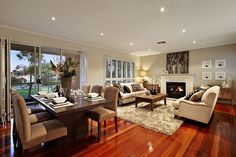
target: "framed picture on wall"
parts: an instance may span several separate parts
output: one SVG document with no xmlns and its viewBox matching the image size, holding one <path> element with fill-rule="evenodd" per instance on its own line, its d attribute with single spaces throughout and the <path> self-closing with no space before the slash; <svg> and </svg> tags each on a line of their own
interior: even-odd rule
<svg viewBox="0 0 236 157">
<path fill-rule="evenodd" d="M 202 68 L 211 68 L 211 60 L 207 60 L 209 61 L 202 61 Z"/>
<path fill-rule="evenodd" d="M 220 59 L 222 60 L 215 60 L 215 68 L 225 68 L 226 66 L 226 60 L 224 59 Z"/>
<path fill-rule="evenodd" d="M 226 73 L 224 72 L 215 72 L 215 80 L 225 80 L 226 78 Z"/>
<path fill-rule="evenodd" d="M 211 80 L 212 78 L 212 72 L 202 72 L 202 79 L 205 80 Z"/>
</svg>

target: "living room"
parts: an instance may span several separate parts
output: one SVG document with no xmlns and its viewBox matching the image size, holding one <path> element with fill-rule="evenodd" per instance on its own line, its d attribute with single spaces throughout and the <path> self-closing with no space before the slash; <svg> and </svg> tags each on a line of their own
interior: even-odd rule
<svg viewBox="0 0 236 157">
<path fill-rule="evenodd" d="M 103 1 L 76 2 L 72 1 L 33 2 L 29 1 L 17 2 L 2 0 L 1 7 L 0 27 L 1 49 L 1 122 L 0 126 L 1 150 L 0 154 L 4 156 L 19 156 L 25 153 L 30 156 L 37 156 L 64 155 L 62 149 L 57 152 L 53 151 L 54 147 L 62 148 L 63 142 L 58 141 L 54 144 L 37 145 L 31 148 L 22 141 L 23 152 L 17 151 L 21 146 L 19 142 L 15 145 L 12 129 L 14 124 L 14 106 L 11 101 L 10 90 L 14 88 L 29 104 L 28 96 L 49 112 L 55 119 L 58 115 L 46 107 L 44 103 L 33 95 L 44 90 L 49 94 L 62 83 L 58 76 L 44 72 L 48 68 L 51 72 L 50 60 L 57 66 L 69 58 L 78 63 L 75 76 L 73 75 L 70 87 L 75 92 L 82 90 L 85 85 L 91 86 L 90 94 L 93 86 L 102 86 L 102 93 L 98 95 L 103 98 L 107 87 L 119 85 L 120 90 L 118 98 L 117 119 L 112 118 L 100 124 L 93 122 L 94 113 L 86 114 L 89 118 L 81 120 L 78 124 L 84 127 L 76 127 L 77 131 L 70 132 L 72 121 L 69 117 L 58 118 L 67 128 L 67 147 L 66 156 L 184 156 L 235 156 L 235 129 L 236 79 L 235 61 L 236 56 L 235 19 L 234 1 L 223 2 L 219 1 L 199 2 L 188 1 L 184 0 L 180 2 L 152 1 L 107 2 Z M 206 91 L 215 86 L 220 86 L 218 100 L 210 109 L 215 111 L 201 121 L 205 111 L 195 111 L 192 115 L 197 114 L 197 118 L 189 116 L 180 115 L 180 107 L 173 105 L 180 98 L 187 95 L 197 89 Z M 170 98 L 171 93 L 168 93 L 167 82 L 184 83 L 184 95 Z M 21 64 L 28 66 L 28 62 L 34 63 L 32 77 L 34 81 L 30 81 L 28 74 L 20 73 L 19 69 Z M 12 76 L 13 72 L 23 78 L 22 82 L 15 82 Z M 24 58 L 29 51 L 35 56 L 33 61 Z M 131 93 L 122 92 L 125 86 L 131 89 Z M 17 87 L 27 89 L 25 96 Z M 193 103 L 202 105 L 201 97 Z M 134 88 L 138 88 L 138 94 L 133 94 Z M 165 94 L 160 97 L 154 97 L 159 94 Z M 141 84 L 136 87 L 130 84 Z M 85 115 L 83 111 L 78 115 Z M 69 141 L 76 136 L 76 140 Z M 93 107 L 103 106 L 97 104 Z M 43 63 L 47 63 L 46 69 Z M 156 89 L 153 95 L 152 89 Z M 90 129 L 88 135 L 86 129 Z M 79 134 L 84 135 L 81 139 Z M 143 93 L 145 97 L 140 98 Z M 226 7 L 227 11 L 222 12 Z M 22 60 L 19 54 L 23 56 Z M 65 108 L 73 108 L 69 106 Z"/>
</svg>

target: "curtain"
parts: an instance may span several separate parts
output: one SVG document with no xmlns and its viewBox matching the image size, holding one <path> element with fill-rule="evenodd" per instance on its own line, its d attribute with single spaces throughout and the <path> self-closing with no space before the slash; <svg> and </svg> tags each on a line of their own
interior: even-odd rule
<svg viewBox="0 0 236 157">
<path fill-rule="evenodd" d="M 11 104 L 9 92 L 10 82 L 10 78 L 9 53 L 10 49 L 9 40 L 0 38 L 0 77 L 0 112 L 1 114 L 0 119 L 0 123 L 5 123 L 10 121 L 11 117 Z"/>
<path fill-rule="evenodd" d="M 81 52 L 80 55 L 80 88 L 81 90 L 82 86 L 86 84 L 87 82 L 87 56 L 85 52 Z"/>
</svg>

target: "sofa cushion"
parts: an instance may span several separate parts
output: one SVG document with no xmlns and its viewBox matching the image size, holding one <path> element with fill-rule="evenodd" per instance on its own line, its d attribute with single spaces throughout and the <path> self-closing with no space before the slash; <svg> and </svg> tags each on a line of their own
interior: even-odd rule
<svg viewBox="0 0 236 157">
<path fill-rule="evenodd" d="M 135 84 L 131 84 L 132 90 L 132 92 L 136 92 L 141 90 L 141 88 L 140 84 L 133 83 Z"/>
<path fill-rule="evenodd" d="M 119 83 L 113 83 L 113 86 L 119 89 L 120 92 L 124 93 L 124 89 L 123 85 L 122 85 Z"/>
<path fill-rule="evenodd" d="M 203 94 L 204 94 L 205 90 L 200 90 L 202 91 L 199 91 L 193 94 L 189 99 L 190 101 L 194 101 L 195 102 L 200 101 Z"/>
<path fill-rule="evenodd" d="M 192 91 L 189 93 L 188 94 L 185 98 L 185 100 L 189 100 L 193 94 L 199 91 L 200 90 L 196 90 Z"/>
<path fill-rule="evenodd" d="M 125 93 L 131 93 L 131 89 L 127 86 L 125 85 L 123 86 L 124 92 Z"/>
</svg>

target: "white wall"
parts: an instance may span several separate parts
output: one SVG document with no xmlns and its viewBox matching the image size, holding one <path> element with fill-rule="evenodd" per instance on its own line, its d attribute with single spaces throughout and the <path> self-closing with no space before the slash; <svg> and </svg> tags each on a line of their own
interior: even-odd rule
<svg viewBox="0 0 236 157">
<path fill-rule="evenodd" d="M 82 51 L 86 52 L 87 56 L 88 64 L 87 83 L 93 85 L 97 84 L 102 85 L 104 85 L 104 58 L 105 56 L 116 57 L 124 59 L 129 59 L 135 61 L 136 69 L 135 76 L 139 76 L 140 61 L 140 57 L 130 55 L 125 53 L 117 52 L 113 50 L 110 50 L 93 46 L 89 46 L 82 44 L 77 43 L 70 41 L 59 39 L 58 39 L 44 35 L 33 33 L 15 29 L 11 29 L 3 27 L 0 27 L 0 37 L 8 38 L 12 40 L 13 41 L 20 42 L 26 44 L 31 44 L 40 46 L 44 46 L 71 50 L 78 51 Z"/>
</svg>

